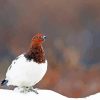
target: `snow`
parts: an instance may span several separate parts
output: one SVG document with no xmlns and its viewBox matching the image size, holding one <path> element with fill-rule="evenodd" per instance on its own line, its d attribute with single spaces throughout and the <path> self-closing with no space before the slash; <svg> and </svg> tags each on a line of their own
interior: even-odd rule
<svg viewBox="0 0 100 100">
<path fill-rule="evenodd" d="M 35 92 L 21 93 L 17 91 L 9 90 L 0 89 L 0 100 L 2 99 L 3 100 L 15 100 L 17 98 L 20 100 L 51 100 L 55 99 L 59 100 L 57 99 L 62 100 L 66 100 L 66 97 L 63 96 L 57 93 L 50 90 L 39 90 L 41 89 L 37 90 L 39 94 L 33 93 Z"/>
<path fill-rule="evenodd" d="M 86 100 L 100 100 L 100 93 L 97 93 L 88 97 L 86 97 Z"/>
<path fill-rule="evenodd" d="M 83 98 L 69 98 L 62 95 L 53 91 L 49 90 L 43 90 L 41 89 L 37 90 L 39 94 L 33 93 L 35 92 L 21 93 L 17 91 L 9 90 L 0 89 L 0 100 L 2 99 L 3 100 L 17 100 L 15 99 L 24 100 L 99 100 L 100 96 L 100 93 L 95 94 L 91 96 Z"/>
</svg>

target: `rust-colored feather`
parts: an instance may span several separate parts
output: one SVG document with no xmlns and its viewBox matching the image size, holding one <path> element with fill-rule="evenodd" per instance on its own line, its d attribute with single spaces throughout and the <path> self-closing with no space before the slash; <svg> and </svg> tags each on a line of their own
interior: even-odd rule
<svg viewBox="0 0 100 100">
<path fill-rule="evenodd" d="M 25 56 L 28 60 L 32 60 L 38 63 L 45 63 L 45 54 L 43 49 L 41 45 L 37 46 L 32 46 L 29 50 L 25 55 Z"/>
</svg>

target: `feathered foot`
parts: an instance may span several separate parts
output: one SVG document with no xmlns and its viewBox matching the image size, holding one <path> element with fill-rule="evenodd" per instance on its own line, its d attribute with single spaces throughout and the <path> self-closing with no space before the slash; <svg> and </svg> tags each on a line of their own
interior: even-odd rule
<svg viewBox="0 0 100 100">
<path fill-rule="evenodd" d="M 18 91 L 22 93 L 35 92 L 33 93 L 39 94 L 36 89 L 32 88 L 34 87 L 30 87 L 22 86 L 24 87 L 19 87 L 15 88 L 15 91 Z"/>
</svg>

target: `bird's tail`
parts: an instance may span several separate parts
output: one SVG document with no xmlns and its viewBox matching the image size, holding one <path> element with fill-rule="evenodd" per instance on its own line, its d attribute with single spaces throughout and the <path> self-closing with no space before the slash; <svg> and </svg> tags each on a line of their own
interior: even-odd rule
<svg viewBox="0 0 100 100">
<path fill-rule="evenodd" d="M 1 81 L 1 86 L 6 85 L 8 82 L 8 80 L 3 79 L 5 80 Z"/>
</svg>

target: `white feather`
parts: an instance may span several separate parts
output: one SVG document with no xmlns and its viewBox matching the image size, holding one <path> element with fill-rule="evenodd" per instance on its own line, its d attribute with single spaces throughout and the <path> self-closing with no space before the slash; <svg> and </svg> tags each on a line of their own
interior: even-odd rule
<svg viewBox="0 0 100 100">
<path fill-rule="evenodd" d="M 24 86 L 33 86 L 41 80 L 45 74 L 47 70 L 47 61 L 46 59 L 45 63 L 43 63 L 39 64 L 35 62 L 32 60 L 30 61 L 25 58 L 24 54 L 23 54 L 19 56 L 17 60 L 14 60 L 8 69 L 7 73 L 6 74 L 6 80 L 8 80 L 8 84 L 7 85 L 21 86 L 19 87 Z"/>
</svg>

